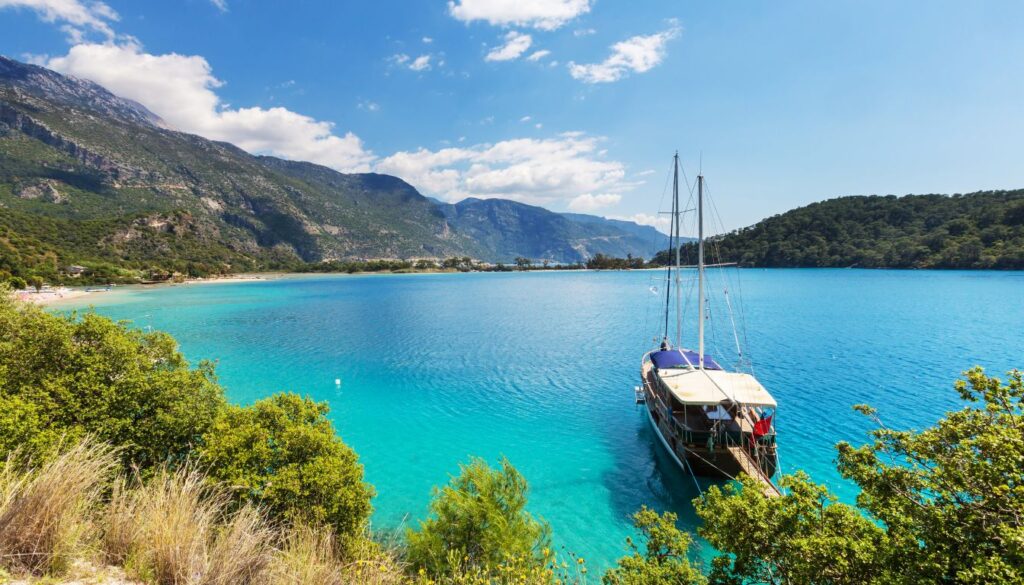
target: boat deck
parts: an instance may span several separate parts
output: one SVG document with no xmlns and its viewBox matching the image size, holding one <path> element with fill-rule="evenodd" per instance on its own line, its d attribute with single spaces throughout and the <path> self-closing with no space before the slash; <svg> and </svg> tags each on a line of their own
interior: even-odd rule
<svg viewBox="0 0 1024 585">
<path fill-rule="evenodd" d="M 671 449 L 679 460 L 688 459 L 695 468 L 702 469 L 710 475 L 722 475 L 728 478 L 734 478 L 741 472 L 759 481 L 763 487 L 763 493 L 769 497 L 780 496 L 781 492 L 750 453 L 735 442 L 753 431 L 753 423 L 745 414 L 737 417 L 730 416 L 726 428 L 726 442 L 715 448 L 713 442 L 709 448 L 705 445 L 713 423 L 708 413 L 699 407 L 690 407 L 680 410 L 672 410 L 670 425 L 660 414 L 651 418 L 665 440 L 665 445 Z M 667 414 L 668 409 L 659 394 L 653 389 L 658 388 L 658 380 L 652 368 L 644 372 L 644 385 L 643 389 L 645 406 L 653 414 L 656 408 Z M 736 439 L 729 439 L 727 435 L 735 435 Z"/>
</svg>

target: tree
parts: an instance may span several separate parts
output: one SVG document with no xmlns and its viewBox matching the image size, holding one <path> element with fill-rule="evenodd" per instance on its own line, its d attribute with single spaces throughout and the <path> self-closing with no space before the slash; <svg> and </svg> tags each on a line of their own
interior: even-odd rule
<svg viewBox="0 0 1024 585">
<path fill-rule="evenodd" d="M 414 566 L 437 578 L 449 575 L 453 569 L 479 568 L 486 571 L 508 564 L 514 564 L 518 570 L 533 571 L 542 568 L 550 558 L 550 531 L 547 524 L 535 518 L 526 510 L 528 486 L 525 480 L 506 458 L 501 459 L 501 469 L 492 469 L 483 459 L 473 458 L 468 464 L 460 465 L 460 475 L 452 478 L 447 486 L 434 490 L 434 497 L 429 507 L 430 516 L 420 524 L 419 530 L 407 530 L 409 559 Z M 453 566 L 452 560 L 463 560 L 461 568 Z"/>
<path fill-rule="evenodd" d="M 528 258 L 524 257 L 516 257 L 515 262 L 517 269 L 521 271 L 529 270 L 532 265 L 532 261 Z"/>
<path fill-rule="evenodd" d="M 838 445 L 838 469 L 861 488 L 856 507 L 836 502 L 835 497 L 800 473 L 783 479 L 787 494 L 771 499 L 763 494 L 756 481 L 744 477 L 738 486 L 713 487 L 695 507 L 704 524 L 699 533 L 724 554 L 714 560 L 711 583 L 832 583 L 926 584 L 937 583 L 1024 583 L 1024 382 L 1020 371 L 1012 371 L 1006 385 L 975 367 L 955 387 L 966 404 L 923 431 L 896 431 L 885 426 L 871 407 L 855 407 L 880 425 L 871 432 L 872 442 L 857 448 L 844 442 Z"/>
<path fill-rule="evenodd" d="M 986 376 L 981 368 L 974 368 L 955 384 L 956 390 L 968 406 L 948 414 L 935 425 L 921 432 L 897 431 L 884 426 L 873 409 L 863 406 L 857 408 L 880 424 L 871 434 L 874 441 L 857 449 L 846 443 L 839 443 L 838 467 L 841 473 L 861 486 L 858 504 L 886 526 L 890 539 L 900 552 L 894 568 L 913 582 L 1004 583 L 1024 583 L 1024 382 L 1021 371 L 1010 371 L 1007 385 L 997 378 Z"/>
<path fill-rule="evenodd" d="M 25 279 L 28 285 L 32 286 L 36 290 L 37 294 L 41 289 L 44 284 L 44 281 L 42 277 L 37 275 L 30 275 Z"/>
<path fill-rule="evenodd" d="M 280 393 L 245 407 L 230 405 L 224 408 L 205 436 L 200 451 L 200 461 L 208 467 L 208 475 L 236 489 L 238 497 L 264 506 L 273 517 L 310 525 L 329 524 L 341 537 L 352 538 L 361 534 L 371 510 L 372 487 L 363 482 L 363 470 L 354 451 L 341 441 L 327 417 L 328 406 L 290 393 Z"/>
<path fill-rule="evenodd" d="M 677 515 L 667 512 L 661 515 L 644 507 L 633 516 L 634 526 L 641 531 L 646 541 L 645 552 L 641 553 L 639 548 L 630 538 L 626 541 L 633 554 L 619 559 L 616 566 L 606 572 L 602 580 L 605 585 L 656 585 L 661 584 L 686 585 L 703 585 L 707 581 L 697 568 L 690 564 L 687 555 L 691 542 L 689 535 L 676 527 Z"/>
<path fill-rule="evenodd" d="M 699 532 L 712 546 L 728 554 L 715 558 L 710 576 L 712 583 L 736 585 L 747 582 L 774 584 L 804 583 L 855 584 L 872 582 L 882 574 L 884 565 L 878 558 L 886 543 L 885 533 L 853 507 L 836 502 L 824 487 L 813 484 L 803 472 L 783 478 L 782 484 L 789 491 L 781 497 L 771 498 L 765 496 L 758 481 L 743 475 L 738 485 L 713 486 L 707 491 L 703 500 L 695 500 L 696 512 L 703 522 Z"/>
<path fill-rule="evenodd" d="M 57 316 L 0 294 L 0 453 L 21 447 L 30 455 L 44 454 L 62 436 L 71 441 L 87 434 L 116 446 L 125 464 L 147 469 L 164 462 L 183 461 L 211 424 L 223 401 L 223 392 L 216 382 L 213 366 L 205 361 L 192 369 L 171 337 L 162 333 L 143 333 L 94 314 Z"/>
<path fill-rule="evenodd" d="M 15 290 L 23 290 L 27 288 L 28 284 L 25 279 L 18 276 L 11 276 L 8 282 L 11 288 Z"/>
</svg>

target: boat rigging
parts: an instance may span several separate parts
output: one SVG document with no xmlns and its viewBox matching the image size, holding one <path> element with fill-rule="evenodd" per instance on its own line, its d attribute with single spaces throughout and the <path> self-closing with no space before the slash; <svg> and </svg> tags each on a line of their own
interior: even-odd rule
<svg viewBox="0 0 1024 585">
<path fill-rule="evenodd" d="M 671 252 L 668 263 L 664 308 L 664 325 L 659 347 L 644 354 L 641 363 L 641 386 L 636 387 L 637 402 L 643 405 L 653 430 L 678 465 L 691 474 L 734 480 L 742 472 L 761 482 L 765 493 L 772 496 L 782 493 L 772 480 L 778 464 L 775 427 L 776 401 L 751 373 L 727 370 L 705 352 L 705 322 L 707 318 L 706 269 L 732 265 L 705 263 L 704 213 L 705 209 L 704 178 L 702 173 L 697 176 L 697 264 L 684 267 L 681 262 L 681 209 L 679 199 L 679 157 L 677 152 L 673 158 L 673 192 L 669 239 Z M 682 271 L 695 267 L 697 279 L 697 351 L 683 347 Z M 670 334 L 670 316 L 674 294 L 676 321 L 674 341 Z"/>
</svg>

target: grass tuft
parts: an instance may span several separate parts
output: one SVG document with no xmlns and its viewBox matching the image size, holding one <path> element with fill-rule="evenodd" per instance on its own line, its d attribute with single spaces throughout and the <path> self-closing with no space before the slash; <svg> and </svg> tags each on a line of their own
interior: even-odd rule
<svg viewBox="0 0 1024 585">
<path fill-rule="evenodd" d="M 9 457 L 0 474 L 0 562 L 13 571 L 33 574 L 58 573 L 67 568 L 73 555 L 78 554 L 89 531 L 90 515 L 117 463 L 113 450 L 105 445 L 86 440 L 60 451 L 48 461 L 37 468 L 19 464 L 16 455 Z"/>
</svg>

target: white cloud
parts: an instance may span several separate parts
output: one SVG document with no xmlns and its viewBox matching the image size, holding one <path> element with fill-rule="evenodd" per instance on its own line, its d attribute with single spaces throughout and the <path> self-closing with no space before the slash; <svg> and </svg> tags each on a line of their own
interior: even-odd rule
<svg viewBox="0 0 1024 585">
<path fill-rule="evenodd" d="M 621 196 L 616 194 L 606 194 L 600 195 L 582 194 L 570 200 L 568 207 L 571 211 L 582 212 L 591 212 L 617 204 L 621 201 Z"/>
<path fill-rule="evenodd" d="M 669 29 L 655 34 L 635 36 L 611 46 L 612 54 L 602 62 L 593 64 L 578 64 L 572 61 L 568 65 L 572 77 L 587 83 L 606 83 L 620 80 L 632 72 L 641 73 L 649 70 L 661 63 L 664 58 L 667 43 L 679 35 L 681 29 L 674 22 Z"/>
<path fill-rule="evenodd" d="M 424 54 L 419 56 L 414 59 L 408 55 L 403 53 L 399 53 L 391 56 L 387 59 L 393 66 L 406 67 L 411 70 L 419 72 L 431 69 L 431 60 L 434 55 L 428 54 Z M 438 65 L 444 65 L 442 60 Z"/>
<path fill-rule="evenodd" d="M 576 37 L 581 37 L 596 34 L 597 31 L 593 28 L 587 28 L 585 29 L 578 29 L 573 31 L 573 35 Z"/>
<path fill-rule="evenodd" d="M 143 52 L 139 45 L 132 43 L 83 44 L 72 47 L 67 55 L 50 59 L 46 65 L 52 69 L 94 81 L 118 95 L 138 101 L 165 120 L 174 129 L 234 144 L 250 152 L 273 154 L 291 159 L 315 162 L 343 171 L 368 170 L 375 156 L 363 148 L 361 140 L 352 133 L 334 134 L 332 123 L 317 120 L 281 107 L 265 109 L 260 107 L 232 108 L 223 103 L 214 90 L 224 84 L 213 75 L 210 64 L 202 57 L 174 54 L 154 55 Z"/>
<path fill-rule="evenodd" d="M 532 43 L 532 35 L 520 33 L 515 31 L 510 31 L 505 36 L 505 44 L 491 50 L 485 57 L 485 61 L 503 61 L 518 59 L 524 52 L 528 50 Z"/>
<path fill-rule="evenodd" d="M 228 7 L 227 0 L 209 0 L 220 12 L 225 13 L 229 11 Z"/>
<path fill-rule="evenodd" d="M 534 52 L 526 58 L 528 59 L 526 60 L 535 62 L 551 54 L 551 51 L 545 49 L 543 50 L 539 50 Z"/>
<path fill-rule="evenodd" d="M 582 14 L 590 11 L 590 0 L 451 0 L 448 4 L 450 15 L 457 19 L 466 23 L 481 20 L 496 26 L 523 26 L 536 28 L 542 30 L 555 30 Z"/>
<path fill-rule="evenodd" d="M 61 30 L 67 34 L 70 41 L 79 42 L 84 39 L 85 33 L 83 29 L 88 29 L 101 34 L 108 40 L 114 40 L 115 34 L 109 23 L 119 21 L 119 15 L 106 4 L 100 1 L 85 3 L 78 0 L 0 0 L 0 9 L 7 8 L 22 8 L 35 11 L 40 18 L 46 22 L 53 23 L 62 23 Z"/>
<path fill-rule="evenodd" d="M 433 43 L 434 38 L 429 37 L 425 36 L 421 39 L 424 44 L 429 44 Z"/>
<path fill-rule="evenodd" d="M 500 197 L 541 205 L 566 205 L 583 195 L 594 197 L 594 201 L 609 204 L 611 197 L 620 197 L 621 192 L 631 189 L 635 185 L 625 181 L 625 168 L 621 162 L 606 159 L 598 147 L 602 139 L 577 133 L 569 133 L 546 139 L 511 139 L 492 144 L 484 144 L 468 147 L 446 148 L 434 151 L 425 149 L 398 152 L 377 162 L 375 171 L 399 175 L 425 193 L 450 201 L 457 201 L 470 196 L 484 198 Z"/>
<path fill-rule="evenodd" d="M 41 54 L 27 53 L 27 52 L 20 55 L 22 61 L 31 64 L 41 66 L 45 66 L 49 58 L 49 54 Z"/>
<path fill-rule="evenodd" d="M 421 71 L 428 70 L 431 68 L 430 61 L 432 56 L 428 54 L 426 55 L 420 55 L 409 64 L 409 69 L 415 71 Z"/>
<path fill-rule="evenodd" d="M 357 106 L 358 109 L 367 111 L 372 112 L 376 112 L 380 110 L 380 105 L 374 101 L 365 100 L 358 103 Z"/>
<path fill-rule="evenodd" d="M 524 115 L 526 116 L 521 117 L 519 121 L 525 123 L 525 122 L 529 122 L 532 118 L 532 117 L 528 115 Z"/>
<path fill-rule="evenodd" d="M 536 123 L 535 126 L 535 128 L 540 129 L 544 126 L 543 125 L 542 123 Z"/>
</svg>

